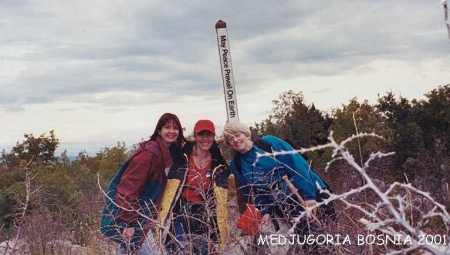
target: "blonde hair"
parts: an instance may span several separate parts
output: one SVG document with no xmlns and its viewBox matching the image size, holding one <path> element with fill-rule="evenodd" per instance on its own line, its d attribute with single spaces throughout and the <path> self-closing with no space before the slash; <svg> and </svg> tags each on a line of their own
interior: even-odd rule
<svg viewBox="0 0 450 255">
<path fill-rule="evenodd" d="M 227 137 L 228 136 L 233 136 L 237 134 L 238 133 L 242 133 L 249 138 L 251 138 L 251 133 L 250 128 L 246 125 L 242 123 L 237 120 L 231 120 L 226 122 L 222 136 L 219 138 L 218 143 L 220 144 L 221 150 L 225 159 L 229 160 L 233 159 L 236 152 L 231 146 L 228 142 Z"/>
<path fill-rule="evenodd" d="M 226 137 L 228 135 L 233 135 L 239 132 L 250 138 L 251 137 L 251 133 L 250 128 L 246 125 L 242 123 L 237 120 L 230 120 L 225 124 L 224 129 L 223 135 Z"/>
</svg>

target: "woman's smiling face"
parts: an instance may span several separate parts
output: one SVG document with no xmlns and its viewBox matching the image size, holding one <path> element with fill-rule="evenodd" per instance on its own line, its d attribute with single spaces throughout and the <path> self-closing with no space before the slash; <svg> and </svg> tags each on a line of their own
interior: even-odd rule
<svg viewBox="0 0 450 255">
<path fill-rule="evenodd" d="M 163 141 L 169 144 L 176 142 L 177 138 L 178 138 L 179 130 L 177 124 L 173 121 L 169 121 L 165 124 L 164 124 L 159 132 L 160 137 L 164 140 Z"/>
<path fill-rule="evenodd" d="M 207 131 L 204 131 L 200 132 L 194 136 L 197 147 L 201 150 L 202 150 L 206 151 L 210 149 L 214 141 L 214 134 L 211 132 Z"/>
<path fill-rule="evenodd" d="M 252 146 L 252 142 L 251 142 L 250 138 L 241 132 L 237 132 L 235 133 L 226 135 L 227 142 L 232 148 L 234 150 L 241 153 L 244 153 L 250 150 Z"/>
</svg>

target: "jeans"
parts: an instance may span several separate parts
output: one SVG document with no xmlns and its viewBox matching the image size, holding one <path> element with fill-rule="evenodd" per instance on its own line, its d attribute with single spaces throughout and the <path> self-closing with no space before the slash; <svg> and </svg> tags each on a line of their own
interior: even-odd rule
<svg viewBox="0 0 450 255">
<path fill-rule="evenodd" d="M 176 243 L 170 236 L 166 245 L 166 249 L 169 254 L 188 254 L 205 255 L 209 254 L 208 249 L 208 241 L 217 242 L 217 237 L 213 234 L 208 233 L 214 228 L 215 222 L 214 217 L 209 217 L 206 214 L 206 209 L 204 204 L 193 204 L 188 202 L 181 198 L 176 205 L 174 211 L 174 216 L 172 220 L 171 229 L 172 234 L 177 239 Z"/>
<path fill-rule="evenodd" d="M 181 252 L 179 249 L 177 254 L 188 254 L 193 251 L 196 254 L 203 255 L 208 255 L 208 239 L 205 239 L 204 235 L 201 234 L 201 232 L 195 231 L 195 228 L 191 227 L 191 229 L 187 229 L 188 223 L 185 217 L 182 216 L 174 218 L 173 226 L 174 234 L 178 241 L 186 245 L 188 247 L 177 247 L 185 251 Z M 167 249 L 169 253 L 173 253 L 176 249 L 173 243 L 172 245 L 168 245 Z M 189 223 L 196 225 L 200 225 L 201 223 L 193 221 Z M 189 247 L 190 245 L 194 246 L 194 251 L 190 250 Z M 196 232 L 198 233 L 191 233 Z"/>
</svg>

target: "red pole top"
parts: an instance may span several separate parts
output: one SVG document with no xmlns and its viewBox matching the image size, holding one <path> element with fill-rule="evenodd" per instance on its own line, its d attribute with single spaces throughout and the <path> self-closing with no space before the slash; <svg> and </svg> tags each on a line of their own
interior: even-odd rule
<svg viewBox="0 0 450 255">
<path fill-rule="evenodd" d="M 218 29 L 222 28 L 226 28 L 226 23 L 224 21 L 220 20 L 219 19 L 216 23 L 215 28 Z"/>
</svg>

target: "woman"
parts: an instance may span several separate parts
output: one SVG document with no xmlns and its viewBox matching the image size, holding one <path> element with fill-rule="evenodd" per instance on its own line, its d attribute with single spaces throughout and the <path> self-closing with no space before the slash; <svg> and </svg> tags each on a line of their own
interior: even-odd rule
<svg viewBox="0 0 450 255">
<path fill-rule="evenodd" d="M 194 126 L 194 142 L 187 142 L 183 149 L 185 156 L 179 163 L 177 170 L 169 172 L 169 179 L 177 180 L 172 188 L 167 188 L 164 195 L 162 205 L 166 204 L 172 208 L 170 227 L 172 234 L 167 241 L 167 249 L 170 253 L 185 254 L 207 254 L 214 250 L 215 246 L 209 245 L 219 240 L 222 248 L 228 239 L 227 218 L 227 180 L 229 171 L 214 139 L 215 135 L 215 128 L 213 122 L 209 120 L 199 120 Z M 167 219 L 166 214 L 162 212 L 161 217 L 162 224 Z M 173 193 L 175 189 L 179 190 Z"/>
<path fill-rule="evenodd" d="M 247 234 L 254 235 L 259 232 L 260 223 L 269 223 L 268 219 L 281 217 L 293 220 L 301 214 L 307 208 L 316 208 L 317 203 L 328 197 L 327 192 L 322 191 L 329 189 L 327 184 L 309 165 L 306 160 L 285 141 L 277 137 L 268 135 L 258 139 L 252 139 L 250 129 L 245 125 L 237 121 L 229 121 L 224 128 L 225 141 L 235 153 L 230 165 L 231 170 L 236 180 L 239 197 L 241 217 L 237 225 Z M 302 222 L 297 225 L 296 232 L 301 235 L 318 231 L 320 224 L 327 218 L 334 219 L 334 207 L 330 204 L 321 206 L 305 219 L 312 218 L 312 222 Z M 256 220 L 244 216 L 248 214 L 257 215 Z M 275 156 L 270 154 L 274 152 L 283 152 Z"/>
<path fill-rule="evenodd" d="M 179 120 L 176 115 L 169 113 L 165 113 L 159 119 L 153 134 L 149 140 L 140 144 L 139 148 L 121 168 L 112 181 L 108 189 L 108 195 L 113 198 L 115 203 L 108 203 L 103 213 L 102 224 L 102 232 L 110 238 L 120 243 L 118 254 L 127 254 L 131 252 L 137 252 L 137 254 L 151 254 L 151 248 L 147 240 L 152 240 L 152 236 L 146 236 L 149 231 L 149 224 L 156 215 L 156 208 L 159 206 L 161 198 L 167 182 L 167 173 L 172 163 L 171 151 L 180 151 L 184 141 L 183 131 Z"/>
</svg>

